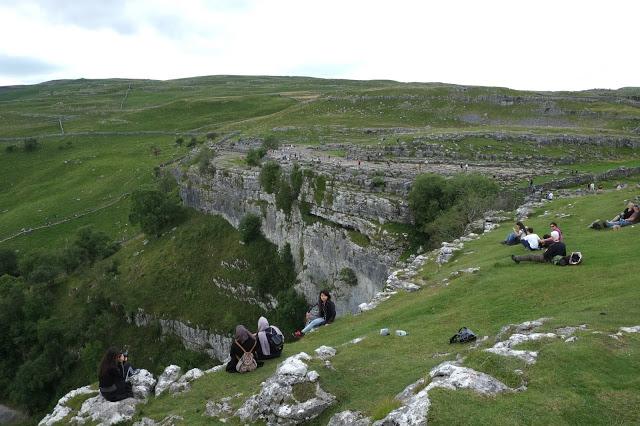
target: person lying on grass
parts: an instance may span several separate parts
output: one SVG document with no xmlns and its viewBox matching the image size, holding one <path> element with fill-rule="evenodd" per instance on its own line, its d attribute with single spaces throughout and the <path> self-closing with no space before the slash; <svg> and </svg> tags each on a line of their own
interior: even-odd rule
<svg viewBox="0 0 640 426">
<path fill-rule="evenodd" d="M 597 229 L 601 229 L 612 228 L 615 230 L 625 226 L 632 225 L 640 222 L 640 207 L 635 203 L 632 208 L 633 210 L 630 216 L 626 219 L 622 218 L 616 221 L 602 221 L 598 219 L 591 224 L 588 228 Z"/>
<path fill-rule="evenodd" d="M 335 319 L 336 314 L 335 305 L 331 300 L 331 296 L 327 290 L 322 290 L 319 295 L 318 305 L 318 317 L 310 320 L 302 330 L 298 330 L 294 333 L 294 337 L 298 338 L 302 337 L 307 333 L 315 328 L 323 325 L 332 323 Z M 307 314 L 307 320 L 311 317 Z"/>
<path fill-rule="evenodd" d="M 559 234 L 560 235 L 558 231 L 551 231 L 551 238 L 553 239 L 553 243 L 549 245 L 547 249 L 541 254 L 533 254 L 516 256 L 511 254 L 511 258 L 515 263 L 519 263 L 523 261 L 537 262 L 544 263 L 550 263 L 555 256 L 566 256 L 566 247 L 564 243 L 559 240 Z"/>
</svg>

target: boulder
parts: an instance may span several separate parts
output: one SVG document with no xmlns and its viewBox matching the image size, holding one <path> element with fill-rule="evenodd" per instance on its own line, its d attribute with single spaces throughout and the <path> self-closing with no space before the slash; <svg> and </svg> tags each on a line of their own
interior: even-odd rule
<svg viewBox="0 0 640 426">
<path fill-rule="evenodd" d="M 156 397 L 162 394 L 166 390 L 181 376 L 182 370 L 179 366 L 175 365 L 171 365 L 167 367 L 159 377 L 155 389 L 155 395 Z"/>
<path fill-rule="evenodd" d="M 134 397 L 140 399 L 146 399 L 149 395 L 153 393 L 156 385 L 156 380 L 150 372 L 144 369 L 139 369 L 131 378 L 132 387 L 133 389 Z"/>
<path fill-rule="evenodd" d="M 78 423 L 83 424 L 87 422 L 92 422 L 104 426 L 114 425 L 120 423 L 130 421 L 133 417 L 136 411 L 136 406 L 144 400 L 133 398 L 129 398 L 116 402 L 111 402 L 98 395 L 87 400 L 83 403 L 77 415 L 71 419 L 71 423 Z"/>
<path fill-rule="evenodd" d="M 324 346 L 321 346 L 315 350 L 316 357 L 322 360 L 330 359 L 331 358 L 336 355 L 336 349 L 326 346 L 322 345 Z"/>
<path fill-rule="evenodd" d="M 174 394 L 187 391 L 191 389 L 190 383 L 195 380 L 203 376 L 205 374 L 201 369 L 195 368 L 190 370 L 182 376 L 176 381 L 170 384 L 169 389 L 169 393 Z"/>
<path fill-rule="evenodd" d="M 328 426 L 367 426 L 371 424 L 371 419 L 365 416 L 361 413 L 357 411 L 351 411 L 347 410 L 347 411 L 340 412 L 331 417 L 327 425 Z"/>
<path fill-rule="evenodd" d="M 308 368 L 305 362 L 311 359 L 306 353 L 301 353 L 288 358 L 280 364 L 274 374 L 262 383 L 260 392 L 248 398 L 245 402 L 234 414 L 244 422 L 256 422 L 261 420 L 269 424 L 296 424 L 314 419 L 327 408 L 335 402 L 335 397 L 322 390 L 318 382 L 317 372 L 307 372 Z M 315 382 L 314 396 L 305 401 L 298 401 L 293 394 L 293 385 L 300 385 Z"/>
<path fill-rule="evenodd" d="M 175 415 L 171 415 L 164 418 L 158 422 L 150 418 L 144 417 L 140 421 L 133 423 L 133 426 L 174 426 L 181 423 L 184 419 L 183 417 Z"/>
<path fill-rule="evenodd" d="M 59 422 L 70 414 L 72 409 L 66 405 L 69 401 L 77 396 L 87 394 L 96 394 L 99 392 L 95 389 L 93 389 L 88 385 L 71 391 L 59 399 L 52 413 L 46 415 L 38 424 L 38 426 L 50 426 Z"/>
</svg>

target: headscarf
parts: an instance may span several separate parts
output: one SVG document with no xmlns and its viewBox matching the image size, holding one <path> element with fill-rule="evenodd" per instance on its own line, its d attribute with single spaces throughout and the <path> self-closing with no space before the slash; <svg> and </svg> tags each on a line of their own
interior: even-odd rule
<svg viewBox="0 0 640 426">
<path fill-rule="evenodd" d="M 258 331 L 257 335 L 260 343 L 263 355 L 267 356 L 271 355 L 270 346 L 265 330 L 270 327 L 267 319 L 263 316 L 261 316 L 258 321 Z M 282 335 L 281 331 L 275 326 L 271 326 L 271 327 L 277 334 Z"/>
<path fill-rule="evenodd" d="M 236 327 L 235 334 L 235 339 L 241 344 L 242 344 L 250 337 L 250 333 L 246 328 L 244 325 L 239 325 Z"/>
</svg>

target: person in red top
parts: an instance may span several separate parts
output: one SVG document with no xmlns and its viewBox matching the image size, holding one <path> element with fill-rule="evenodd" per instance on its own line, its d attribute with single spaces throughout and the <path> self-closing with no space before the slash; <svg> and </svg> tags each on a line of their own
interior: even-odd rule
<svg viewBox="0 0 640 426">
<path fill-rule="evenodd" d="M 550 223 L 551 233 L 555 232 L 554 231 L 558 233 L 559 237 L 560 238 L 556 241 L 563 242 L 564 242 L 564 238 L 562 232 L 555 221 Z M 554 238 L 550 235 L 545 235 L 541 241 L 540 239 L 540 246 L 542 247 L 546 247 L 550 245 L 554 242 Z"/>
</svg>

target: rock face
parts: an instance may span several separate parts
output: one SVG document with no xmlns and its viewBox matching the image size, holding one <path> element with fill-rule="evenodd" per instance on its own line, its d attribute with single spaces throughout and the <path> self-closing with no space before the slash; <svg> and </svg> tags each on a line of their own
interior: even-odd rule
<svg viewBox="0 0 640 426">
<path fill-rule="evenodd" d="M 308 367 L 304 361 L 308 361 L 312 358 L 303 352 L 285 360 L 273 375 L 262 384 L 260 393 L 252 396 L 234 413 L 242 422 L 256 422 L 261 420 L 270 425 L 278 424 L 293 425 L 312 420 L 335 402 L 335 397 L 321 389 L 319 383 L 313 383 L 310 377 L 317 380 L 318 375 L 308 371 Z M 304 385 L 314 388 L 314 396 L 304 400 L 299 400 L 295 397 L 294 387 Z"/>
<path fill-rule="evenodd" d="M 371 299 L 383 287 L 391 265 L 397 261 L 403 250 L 404 243 L 390 235 L 384 235 L 378 223 L 393 222 L 410 222 L 411 218 L 406 201 L 386 198 L 376 194 L 350 189 L 326 178 L 322 192 L 314 188 L 312 178 L 306 179 L 302 187 L 300 197 L 310 209 L 303 217 L 298 204 L 294 202 L 289 216 L 276 208 L 275 196 L 262 191 L 259 181 L 259 172 L 233 169 L 217 170 L 213 173 L 199 174 L 194 167 L 184 173 L 179 169 L 174 170 L 181 185 L 181 197 L 186 205 L 211 214 L 219 214 L 236 227 L 246 214 L 252 213 L 262 217 L 262 231 L 266 237 L 280 248 L 289 242 L 296 266 L 300 283 L 297 288 L 311 302 L 315 301 L 319 292 L 324 286 L 333 284 L 337 313 L 356 312 L 358 304 Z M 341 281 L 339 273 L 346 268 L 351 269 L 357 278 L 357 285 L 348 284 Z M 360 238 L 369 242 L 353 242 L 352 237 L 354 232 L 360 234 Z M 324 194 L 320 201 L 317 194 Z"/>
<path fill-rule="evenodd" d="M 367 417 L 365 417 L 359 412 L 355 412 L 347 410 L 336 414 L 329 420 L 327 426 L 367 426 L 371 424 L 371 420 Z"/>
<path fill-rule="evenodd" d="M 163 334 L 171 334 L 180 338 L 185 348 L 194 351 L 205 352 L 211 357 L 223 362 L 227 359 L 232 341 L 230 337 L 218 334 L 209 330 L 197 327 L 192 327 L 178 320 L 162 319 L 156 318 L 152 315 L 147 314 L 140 308 L 131 320 L 137 327 L 148 326 L 155 322 L 159 323 Z"/>
<path fill-rule="evenodd" d="M 187 391 L 191 389 L 190 383 L 195 380 L 203 376 L 205 374 L 201 369 L 195 368 L 190 370 L 169 386 L 169 393 L 174 394 Z"/>
</svg>

